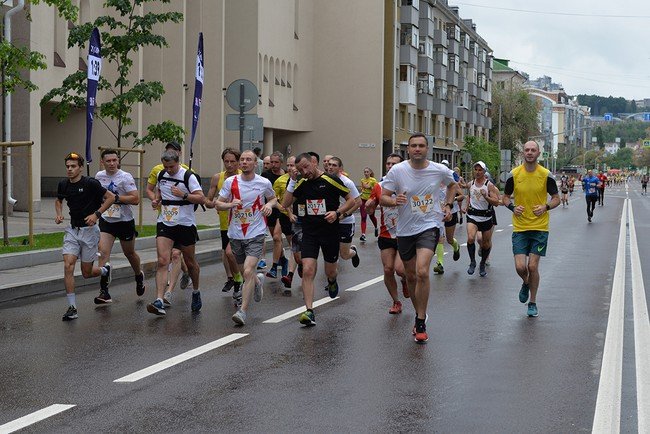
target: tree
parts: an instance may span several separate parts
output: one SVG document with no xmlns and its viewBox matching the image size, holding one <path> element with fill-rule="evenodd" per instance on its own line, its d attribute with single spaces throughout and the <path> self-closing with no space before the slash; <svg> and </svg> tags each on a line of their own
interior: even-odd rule
<svg viewBox="0 0 650 434">
<path fill-rule="evenodd" d="M 603 161 L 608 167 L 622 169 L 626 169 L 633 165 L 634 150 L 630 148 L 624 147 L 626 148 L 621 148 L 614 154 L 605 156 Z"/>
<path fill-rule="evenodd" d="M 149 105 L 160 100 L 165 92 L 162 83 L 158 81 L 131 83 L 133 59 L 141 48 L 149 46 L 161 48 L 168 46 L 166 39 L 160 35 L 153 33 L 154 26 L 163 25 L 168 22 L 179 23 L 184 18 L 181 12 L 146 13 L 141 16 L 138 11 L 143 4 L 155 2 L 168 3 L 172 0 L 105 0 L 104 7 L 114 9 L 115 13 L 98 17 L 94 22 L 82 24 L 71 29 L 68 40 L 68 46 L 86 47 L 94 26 L 100 29 L 102 44 L 102 62 L 114 65 L 117 73 L 115 80 L 111 82 L 104 76 L 100 77 L 97 91 L 107 91 L 113 95 L 113 99 L 97 105 L 98 113 L 94 116 L 104 122 L 115 138 L 117 148 L 122 147 L 123 140 L 133 139 L 133 146 L 149 144 L 155 140 L 184 142 L 184 130 L 170 120 L 148 126 L 145 136 L 139 137 L 137 131 L 126 130 L 132 122 L 131 115 L 134 106 L 141 102 Z M 64 121 L 72 109 L 86 107 L 86 71 L 78 71 L 64 79 L 62 86 L 47 93 L 41 101 L 41 106 L 53 101 L 60 101 L 55 104 L 52 112 L 60 122 Z M 110 128 L 105 119 L 109 119 L 115 122 L 115 132 Z"/>
<path fill-rule="evenodd" d="M 635 153 L 633 160 L 633 164 L 638 168 L 646 168 L 650 167 L 650 147 L 643 147 Z"/>
<path fill-rule="evenodd" d="M 524 143 L 531 137 L 539 134 L 538 117 L 538 110 L 536 104 L 531 98 L 529 94 L 520 86 L 502 88 L 493 88 L 492 103 L 492 112 L 493 126 L 490 130 L 490 141 L 493 143 L 498 143 L 499 128 L 499 107 L 501 107 L 501 149 L 511 149 L 513 161 L 516 159 L 518 151 L 517 144 Z"/>
<path fill-rule="evenodd" d="M 498 180 L 498 176 L 500 173 L 500 157 L 498 147 L 498 145 L 489 142 L 482 138 L 471 136 L 466 136 L 464 144 L 464 151 L 469 152 L 472 157 L 472 163 L 479 161 L 483 161 L 486 165 L 491 175 Z M 465 171 L 469 171 L 471 167 L 465 167 Z"/>
</svg>

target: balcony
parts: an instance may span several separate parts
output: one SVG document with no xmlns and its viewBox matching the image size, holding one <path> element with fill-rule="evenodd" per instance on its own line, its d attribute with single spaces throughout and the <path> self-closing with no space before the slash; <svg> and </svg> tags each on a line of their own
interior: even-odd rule
<svg viewBox="0 0 650 434">
<path fill-rule="evenodd" d="M 434 99 L 433 104 L 431 110 L 432 114 L 446 116 L 447 108 L 447 104 L 446 100 Z"/>
<path fill-rule="evenodd" d="M 433 38 L 434 34 L 434 25 L 433 21 L 428 18 L 420 18 L 418 23 L 420 39 L 422 39 L 425 37 L 429 37 Z"/>
<path fill-rule="evenodd" d="M 426 56 L 420 55 L 418 59 L 418 72 L 422 73 L 433 74 L 434 68 L 434 60 Z"/>
<path fill-rule="evenodd" d="M 457 41 L 452 39 L 448 39 L 448 43 L 447 48 L 448 46 L 448 52 L 451 54 L 459 54 L 460 52 L 460 43 Z"/>
<path fill-rule="evenodd" d="M 416 86 L 408 83 L 409 82 L 399 82 L 399 103 L 407 105 L 417 105 L 417 95 Z"/>
<path fill-rule="evenodd" d="M 434 30 L 433 37 L 433 42 L 434 46 L 441 46 L 446 48 L 448 45 L 448 38 L 446 32 L 443 30 Z"/>
<path fill-rule="evenodd" d="M 464 77 L 459 75 L 458 82 L 458 89 L 461 90 L 468 90 L 468 80 Z"/>
<path fill-rule="evenodd" d="M 468 68 L 476 68 L 476 66 L 478 62 L 478 58 L 470 53 L 468 61 Z"/>
<path fill-rule="evenodd" d="M 411 24 L 417 27 L 419 22 L 419 11 L 411 5 L 401 5 L 401 14 L 400 18 L 401 24 Z"/>
<path fill-rule="evenodd" d="M 447 84 L 451 86 L 458 87 L 459 74 L 457 73 L 453 70 L 447 70 L 446 73 L 446 78 Z"/>
<path fill-rule="evenodd" d="M 463 47 L 461 47 L 460 52 L 460 59 L 461 63 L 468 63 L 469 57 L 469 50 Z"/>
<path fill-rule="evenodd" d="M 485 62 L 479 61 L 477 65 L 477 73 L 480 74 L 485 74 Z"/>
<path fill-rule="evenodd" d="M 454 103 L 452 102 L 447 102 L 445 113 L 445 117 L 452 119 L 456 119 L 456 107 Z"/>
<path fill-rule="evenodd" d="M 420 110 L 426 110 L 431 111 L 433 106 L 434 99 L 433 95 L 426 93 L 418 93 L 417 98 L 417 108 Z"/>
<path fill-rule="evenodd" d="M 446 80 L 447 68 L 447 67 L 439 63 L 434 63 L 433 70 L 433 72 L 434 78 Z"/>
<path fill-rule="evenodd" d="M 468 90 L 470 95 L 475 96 L 477 95 L 477 87 L 476 83 L 468 83 Z"/>
<path fill-rule="evenodd" d="M 414 47 L 410 45 L 400 45 L 400 64 L 407 64 L 415 66 L 419 65 L 418 64 L 418 50 Z"/>
<path fill-rule="evenodd" d="M 467 122 L 468 116 L 468 111 L 466 107 L 462 106 L 457 106 L 456 109 L 456 118 L 458 121 Z"/>
<path fill-rule="evenodd" d="M 474 111 L 468 110 L 467 114 L 467 118 L 466 122 L 470 124 L 476 125 L 477 123 L 478 113 Z"/>
</svg>

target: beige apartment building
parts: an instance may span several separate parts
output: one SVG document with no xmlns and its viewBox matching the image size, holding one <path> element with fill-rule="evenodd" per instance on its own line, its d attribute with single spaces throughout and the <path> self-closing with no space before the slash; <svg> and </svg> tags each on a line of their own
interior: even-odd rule
<svg viewBox="0 0 650 434">
<path fill-rule="evenodd" d="M 239 131 L 226 131 L 225 116 L 235 113 L 225 101 L 225 88 L 236 79 L 248 79 L 258 87 L 258 105 L 247 113 L 263 118 L 263 137 L 247 137 L 246 147 L 262 146 L 265 155 L 278 150 L 287 156 L 310 150 L 340 156 L 352 178 L 358 181 L 366 165 L 380 175 L 385 154 L 404 151 L 407 137 L 415 131 L 429 135 L 433 159 L 457 160 L 465 135 L 487 136 L 491 121 L 487 114 L 491 98 L 492 60 L 491 51 L 470 20 L 460 18 L 458 8 L 448 6 L 446 1 L 385 0 L 173 0 L 168 4 L 153 3 L 138 12 L 178 10 L 184 14 L 184 22 L 161 25 L 156 30 L 167 38 L 168 48 L 145 48 L 135 58 L 131 82 L 156 80 L 162 82 L 166 92 L 159 104 L 136 106 L 131 115 L 132 129 L 141 135 L 150 124 L 171 120 L 185 128 L 187 144 L 191 131 L 195 60 L 199 31 L 204 33 L 205 74 L 200 122 L 194 144 L 193 166 L 208 183 L 211 175 L 221 170 L 220 153 L 224 147 L 239 147 Z M 66 175 L 62 158 L 70 151 L 84 153 L 85 133 L 85 109 L 74 112 L 63 124 L 50 115 L 51 107 L 40 107 L 42 96 L 73 72 L 85 68 L 86 51 L 67 47 L 67 34 L 71 26 L 46 5 L 30 6 L 31 22 L 22 11 L 13 18 L 13 41 L 45 54 L 48 70 L 27 73 L 40 89 L 31 93 L 19 91 L 13 95 L 12 140 L 34 140 L 34 173 L 32 181 L 38 210 L 40 197 L 54 194 L 57 182 Z M 92 174 L 99 170 L 97 146 L 114 146 L 110 121 L 94 120 Z M 13 195 L 18 201 L 15 209 L 26 209 L 25 160 L 17 157 L 13 159 Z M 107 13 L 99 1 L 79 0 L 79 22 L 87 22 Z M 163 143 L 147 147 L 144 157 L 145 174 L 158 162 Z M 123 158 L 124 168 L 137 176 L 136 156 L 130 153 Z M 116 73 L 113 65 L 103 62 L 102 76 L 111 77 Z M 99 93 L 98 104 L 111 96 Z"/>
</svg>

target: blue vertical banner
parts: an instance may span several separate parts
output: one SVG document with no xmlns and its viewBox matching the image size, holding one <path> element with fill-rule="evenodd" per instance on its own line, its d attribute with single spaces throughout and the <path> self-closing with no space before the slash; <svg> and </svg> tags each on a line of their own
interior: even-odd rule
<svg viewBox="0 0 650 434">
<path fill-rule="evenodd" d="M 101 59 L 101 46 L 99 30 L 95 27 L 92 32 L 90 42 L 88 58 L 87 81 L 87 112 L 86 135 L 86 160 L 88 163 L 92 162 L 91 147 L 92 125 L 93 127 L 94 114 L 96 103 L 96 97 L 98 82 L 100 77 L 102 60 Z"/>
<path fill-rule="evenodd" d="M 190 155 L 189 166 L 191 169 L 192 158 L 193 154 L 192 147 L 198 123 L 202 97 L 204 74 L 204 61 L 203 38 L 202 31 L 199 35 L 195 74 L 195 85 L 193 103 L 193 115 L 191 136 L 190 145 Z"/>
</svg>

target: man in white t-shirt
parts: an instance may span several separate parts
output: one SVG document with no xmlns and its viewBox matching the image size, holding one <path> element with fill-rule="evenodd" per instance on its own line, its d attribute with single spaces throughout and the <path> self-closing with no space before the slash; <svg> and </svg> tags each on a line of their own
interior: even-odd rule
<svg viewBox="0 0 650 434">
<path fill-rule="evenodd" d="M 439 196 L 439 189 L 441 184 L 447 185 L 447 193 L 443 210 L 445 222 L 450 219 L 454 199 L 456 182 L 450 169 L 441 164 L 432 162 L 427 159 L 429 145 L 426 136 L 418 132 L 409 138 L 408 145 L 409 160 L 394 165 L 384 178 L 382 185 L 381 207 L 398 207 L 397 234 L 398 250 L 404 265 L 410 294 L 416 313 L 415 326 L 413 330 L 416 342 L 425 343 L 428 339 L 425 322 L 429 295 L 429 273 L 431 261 L 437 245 L 443 225 L 439 213 L 434 212 Z"/>
<path fill-rule="evenodd" d="M 276 205 L 277 200 L 271 183 L 268 179 L 254 173 L 257 166 L 257 156 L 251 151 L 243 151 L 240 157 L 240 169 L 242 173 L 226 179 L 214 204 L 219 211 L 229 210 L 230 214 L 229 219 L 228 234 L 232 251 L 238 264 L 239 269 L 243 271 L 244 283 L 242 290 L 242 302 L 232 318 L 235 323 L 244 326 L 246 321 L 246 313 L 253 291 L 255 301 L 261 301 L 263 294 L 264 273 L 255 274 L 258 261 L 263 252 L 266 229 L 265 217 L 269 216 Z"/>
<path fill-rule="evenodd" d="M 158 259 L 157 264 L 156 279 L 157 299 L 146 307 L 148 312 L 158 315 L 166 315 L 163 299 L 167 281 L 168 266 L 171 258 L 172 248 L 176 245 L 182 252 L 193 286 L 191 310 L 198 313 L 202 306 L 199 288 L 199 266 L 195 258 L 195 246 L 198 236 L 194 211 L 194 205 L 203 204 L 205 198 L 201 187 L 196 176 L 190 172 L 186 175 L 187 170 L 180 165 L 178 152 L 166 149 L 161 158 L 163 169 L 158 175 L 156 198 L 152 202 L 153 209 L 161 209 L 158 217 L 156 242 Z"/>
<path fill-rule="evenodd" d="M 108 264 L 112 248 L 117 237 L 120 241 L 120 245 L 134 272 L 136 284 L 136 292 L 138 296 L 142 296 L 145 290 L 144 279 L 144 274 L 141 268 L 140 258 L 135 249 L 135 239 L 138 234 L 135 228 L 135 223 L 131 205 L 138 205 L 140 198 L 133 176 L 129 173 L 119 169 L 119 158 L 116 150 L 109 149 L 101 152 L 101 159 L 105 170 L 99 171 L 95 176 L 102 186 L 115 195 L 115 202 L 101 216 L 99 220 L 100 236 L 99 249 L 100 255 L 98 263 L 100 267 Z M 103 304 L 112 302 L 108 289 L 108 278 L 103 275 L 100 279 L 100 295 L 94 299 L 95 304 Z"/>
<path fill-rule="evenodd" d="M 350 191 L 350 195 L 354 202 L 353 208 L 343 214 L 339 222 L 339 232 L 340 236 L 339 251 L 340 258 L 344 260 L 351 260 L 353 267 L 358 267 L 360 263 L 357 247 L 351 244 L 355 233 L 355 218 L 353 214 L 361 205 L 361 199 L 360 194 L 353 181 L 343 174 L 343 163 L 340 158 L 333 156 L 329 156 L 328 165 L 328 173 L 332 175 L 337 176 Z M 344 204 L 345 200 L 341 198 L 339 203 Z"/>
</svg>

